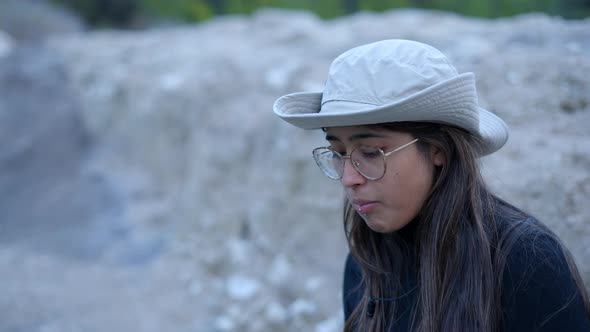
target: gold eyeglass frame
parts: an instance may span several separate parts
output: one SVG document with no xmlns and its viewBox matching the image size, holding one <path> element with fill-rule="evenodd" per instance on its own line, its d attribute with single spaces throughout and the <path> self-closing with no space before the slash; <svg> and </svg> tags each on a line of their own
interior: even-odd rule
<svg viewBox="0 0 590 332">
<path fill-rule="evenodd" d="M 417 138 L 409 142 L 388 152 L 384 152 L 381 148 L 375 148 L 380 152 L 383 157 L 384 166 L 382 175 L 375 178 L 367 176 L 363 172 L 359 170 L 358 166 L 360 165 L 358 162 L 351 159 L 352 154 L 360 147 L 356 147 L 356 148 L 352 150 L 349 156 L 344 156 L 330 147 L 321 147 L 315 148 L 312 152 L 314 160 L 322 172 L 323 173 L 330 178 L 336 180 L 340 180 L 343 176 L 346 159 L 350 159 L 352 165 L 358 173 L 368 180 L 372 180 L 375 181 L 381 179 L 386 174 L 387 168 L 386 158 L 394 153 L 399 151 L 411 145 L 420 139 Z M 342 172 L 336 172 L 341 173 L 338 177 L 334 177 L 327 174 L 322 167 L 316 156 L 316 150 L 328 150 L 334 153 L 339 156 L 343 163 Z"/>
</svg>

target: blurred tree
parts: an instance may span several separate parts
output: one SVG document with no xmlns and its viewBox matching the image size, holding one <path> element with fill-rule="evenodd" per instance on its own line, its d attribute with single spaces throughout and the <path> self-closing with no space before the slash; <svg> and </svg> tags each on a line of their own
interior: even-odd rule
<svg viewBox="0 0 590 332">
<path fill-rule="evenodd" d="M 226 0 L 208 0 L 206 1 L 213 10 L 213 13 L 216 15 L 222 15 L 226 13 Z"/>
<path fill-rule="evenodd" d="M 347 14 L 346 13 L 341 0 L 325 0 L 321 1 L 317 1 L 312 4 L 314 10 L 320 17 L 327 18 L 331 18 Z"/>
<path fill-rule="evenodd" d="M 414 0 L 410 1 L 413 7 L 422 8 L 432 7 L 427 5 L 429 5 L 428 2 L 430 1 L 426 0 Z"/>
<path fill-rule="evenodd" d="M 342 3 L 342 5 L 346 14 L 351 14 L 356 12 L 357 10 L 358 12 L 358 1 L 356 0 L 343 0 Z"/>
<path fill-rule="evenodd" d="M 76 10 L 92 26 L 103 25 L 119 27 L 131 27 L 138 16 L 147 18 L 147 24 L 151 21 L 157 21 L 163 18 L 167 20 L 202 21 L 217 15 L 234 14 L 249 14 L 261 7 L 287 8 L 309 10 L 324 18 L 330 18 L 353 13 L 360 10 L 374 11 L 378 12 L 395 8 L 403 8 L 412 7 L 451 11 L 465 15 L 485 17 L 496 17 L 507 16 L 534 11 L 563 16 L 565 18 L 582 18 L 590 16 L 590 0 L 324 0 L 320 1 L 308 0 L 46 0 L 66 5 Z"/>
<path fill-rule="evenodd" d="M 141 4 L 142 14 L 151 17 L 156 18 L 179 19 L 187 21 L 200 21 L 205 20 L 213 16 L 214 13 L 207 0 L 169 0 L 165 1 L 159 0 L 139 0 Z"/>
<path fill-rule="evenodd" d="M 102 25 L 124 27 L 129 27 L 138 9 L 138 4 L 137 0 L 55 0 L 57 3 L 68 6 L 78 12 L 83 18 L 87 22 L 91 25 L 96 26 Z"/>
</svg>

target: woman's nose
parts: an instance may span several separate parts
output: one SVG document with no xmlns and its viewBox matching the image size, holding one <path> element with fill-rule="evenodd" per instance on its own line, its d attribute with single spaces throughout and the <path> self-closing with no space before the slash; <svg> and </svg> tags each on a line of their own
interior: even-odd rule
<svg viewBox="0 0 590 332">
<path fill-rule="evenodd" d="M 345 159 L 344 161 L 343 172 L 341 180 L 342 186 L 349 187 L 364 183 L 366 179 L 353 165 L 354 161 L 350 159 Z"/>
</svg>

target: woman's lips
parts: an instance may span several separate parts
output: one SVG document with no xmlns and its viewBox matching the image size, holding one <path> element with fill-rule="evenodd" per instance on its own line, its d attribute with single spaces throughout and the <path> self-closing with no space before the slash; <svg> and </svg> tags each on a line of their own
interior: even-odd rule
<svg viewBox="0 0 590 332">
<path fill-rule="evenodd" d="M 374 201 L 366 201 L 356 200 L 352 202 L 355 209 L 355 210 L 363 214 L 367 214 L 371 212 L 376 207 L 378 203 Z"/>
</svg>

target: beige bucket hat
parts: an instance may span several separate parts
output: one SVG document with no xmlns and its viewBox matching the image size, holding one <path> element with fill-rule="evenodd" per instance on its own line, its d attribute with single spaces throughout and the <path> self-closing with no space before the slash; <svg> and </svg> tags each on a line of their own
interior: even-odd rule
<svg viewBox="0 0 590 332">
<path fill-rule="evenodd" d="M 426 44 L 408 40 L 385 40 L 353 48 L 338 56 L 330 66 L 328 77 L 323 92 L 304 92 L 288 94 L 276 100 L 273 107 L 274 113 L 291 124 L 304 129 L 318 129 L 327 127 L 359 125 L 406 121 L 439 123 L 453 125 L 465 129 L 480 139 L 483 145 L 480 154 L 485 155 L 495 152 L 503 146 L 508 138 L 508 129 L 505 123 L 496 115 L 478 106 L 474 73 L 459 74 L 456 69 L 440 51 Z"/>
</svg>

